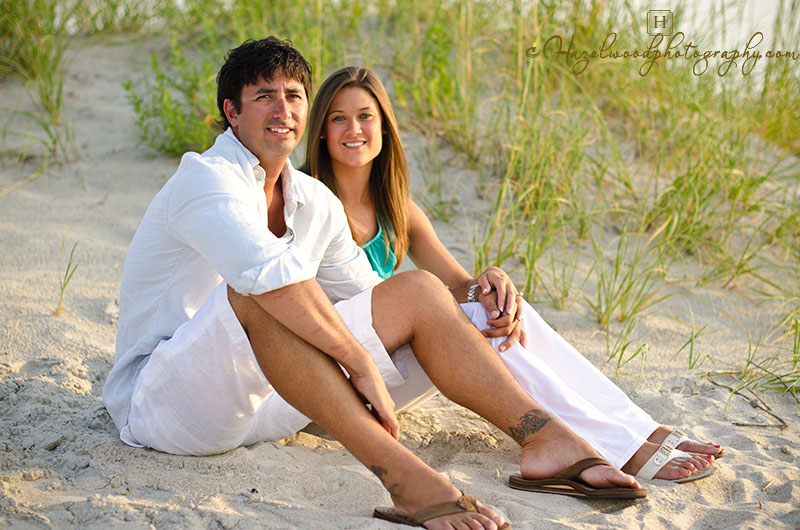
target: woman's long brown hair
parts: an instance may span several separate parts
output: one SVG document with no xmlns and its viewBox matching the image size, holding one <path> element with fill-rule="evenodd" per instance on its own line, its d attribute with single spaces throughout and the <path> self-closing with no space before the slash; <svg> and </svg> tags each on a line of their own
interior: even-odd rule
<svg viewBox="0 0 800 530">
<path fill-rule="evenodd" d="M 325 122 L 333 99 L 343 88 L 360 87 L 369 92 L 377 101 L 381 114 L 383 130 L 387 131 L 383 136 L 383 146 L 372 165 L 369 183 L 369 191 L 376 210 L 376 217 L 383 227 L 388 256 L 389 245 L 393 249 L 397 260 L 396 268 L 401 264 L 409 246 L 408 202 L 409 198 L 408 167 L 403 147 L 397 131 L 395 116 L 385 88 L 373 71 L 368 68 L 351 66 L 339 70 L 326 79 L 319 89 L 311 108 L 305 161 L 300 170 L 324 182 L 338 197 L 338 192 L 326 141 L 321 138 L 325 132 Z"/>
</svg>

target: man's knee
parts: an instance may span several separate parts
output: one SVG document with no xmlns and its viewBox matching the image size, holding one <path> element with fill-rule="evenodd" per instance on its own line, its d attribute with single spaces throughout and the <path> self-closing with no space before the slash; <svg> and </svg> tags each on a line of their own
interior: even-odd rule
<svg viewBox="0 0 800 530">
<path fill-rule="evenodd" d="M 449 293 L 446 286 L 433 274 L 424 270 L 413 270 L 411 271 L 401 272 L 386 280 L 386 282 L 393 282 L 399 287 L 405 289 L 409 289 L 417 293 L 423 292 L 428 293 Z"/>
<path fill-rule="evenodd" d="M 418 315 L 432 310 L 438 312 L 450 306 L 454 301 L 453 296 L 444 284 L 435 276 L 427 271 L 415 270 L 397 274 L 377 285 L 373 291 L 373 304 L 387 303 L 403 311 Z"/>
</svg>

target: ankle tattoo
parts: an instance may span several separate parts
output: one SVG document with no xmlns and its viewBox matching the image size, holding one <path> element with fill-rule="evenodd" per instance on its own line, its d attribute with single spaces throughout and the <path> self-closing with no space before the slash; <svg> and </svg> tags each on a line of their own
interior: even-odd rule
<svg viewBox="0 0 800 530">
<path fill-rule="evenodd" d="M 509 430 L 512 438 L 521 445 L 527 436 L 534 434 L 543 428 L 552 418 L 548 413 L 541 409 L 532 409 L 523 415 L 520 419 L 519 423 L 516 427 L 510 426 Z"/>
<path fill-rule="evenodd" d="M 399 485 L 395 483 L 387 484 L 384 480 L 383 476 L 388 472 L 388 470 L 377 465 L 373 465 L 368 468 L 379 478 L 379 479 L 384 486 L 390 494 L 394 494 Z"/>
</svg>

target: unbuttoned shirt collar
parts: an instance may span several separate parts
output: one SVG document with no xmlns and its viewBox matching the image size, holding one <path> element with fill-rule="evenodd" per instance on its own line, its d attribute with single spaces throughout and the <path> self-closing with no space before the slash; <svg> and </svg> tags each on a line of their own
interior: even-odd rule
<svg viewBox="0 0 800 530">
<path fill-rule="evenodd" d="M 296 211 L 304 206 L 305 202 L 305 198 L 302 188 L 297 185 L 293 176 L 294 169 L 288 156 L 286 162 L 281 172 L 281 177 L 284 205 L 284 214 L 287 230 L 287 234 L 293 239 L 294 236 L 293 217 Z M 245 146 L 241 142 L 235 134 L 230 126 L 223 135 L 231 140 L 237 148 L 241 149 L 245 156 L 249 167 L 255 180 L 262 189 L 265 182 L 266 176 L 265 170 L 260 166 L 260 162 L 256 156 Z"/>
</svg>

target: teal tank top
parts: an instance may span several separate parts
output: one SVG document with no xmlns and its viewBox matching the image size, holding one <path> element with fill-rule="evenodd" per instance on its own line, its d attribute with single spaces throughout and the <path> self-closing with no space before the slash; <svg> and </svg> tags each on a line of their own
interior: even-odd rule
<svg viewBox="0 0 800 530">
<path fill-rule="evenodd" d="M 362 248 L 366 254 L 372 267 L 379 275 L 383 280 L 393 276 L 394 271 L 397 260 L 393 250 L 390 246 L 389 251 L 388 262 L 386 259 L 386 242 L 384 241 L 382 224 L 378 221 L 378 233 L 367 243 Z"/>
</svg>

